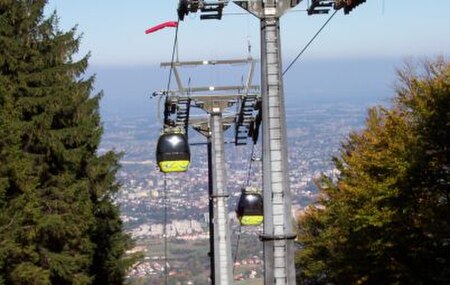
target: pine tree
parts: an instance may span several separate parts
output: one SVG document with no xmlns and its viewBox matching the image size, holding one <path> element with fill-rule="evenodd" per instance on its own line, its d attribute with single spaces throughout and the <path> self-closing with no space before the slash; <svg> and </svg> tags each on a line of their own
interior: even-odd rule
<svg viewBox="0 0 450 285">
<path fill-rule="evenodd" d="M 123 257 L 125 249 L 129 246 L 129 239 L 123 232 L 118 210 L 111 199 L 118 187 L 114 177 L 118 167 L 118 155 L 112 152 L 101 155 L 96 154 L 102 133 L 99 112 L 100 93 L 91 97 L 94 81 L 93 77 L 82 77 L 88 65 L 88 55 L 79 60 L 72 59 L 79 47 L 80 41 L 75 29 L 65 32 L 59 30 L 56 13 L 45 19 L 43 12 L 47 0 L 0 0 L 0 235 L 0 284 L 122 284 L 127 264 Z"/>
<path fill-rule="evenodd" d="M 450 284 L 450 149 L 450 64 L 441 58 L 433 62 L 425 62 L 421 72 L 409 65 L 399 72 L 399 84 L 391 108 L 378 107 L 370 109 L 364 131 L 352 133 L 342 147 L 340 156 L 333 159 L 340 173 L 335 181 L 324 176 L 321 181 L 321 198 L 302 215 L 299 225 L 300 231 L 299 241 L 302 247 L 297 256 L 299 284 Z"/>
</svg>

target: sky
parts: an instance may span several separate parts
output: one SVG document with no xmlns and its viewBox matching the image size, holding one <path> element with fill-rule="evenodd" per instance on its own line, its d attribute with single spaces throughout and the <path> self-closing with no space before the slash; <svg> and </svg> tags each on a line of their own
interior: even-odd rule
<svg viewBox="0 0 450 285">
<path fill-rule="evenodd" d="M 339 11 L 285 77 L 285 88 L 288 92 L 297 92 L 298 77 L 304 78 L 303 92 L 309 94 L 338 92 L 342 95 L 363 92 L 367 86 L 378 86 L 374 93 L 388 93 L 395 75 L 395 70 L 404 59 L 413 58 L 434 57 L 438 55 L 450 56 L 450 0 L 413 1 L 409 0 L 368 0 L 347 15 Z M 144 112 L 143 100 L 155 90 L 163 88 L 167 81 L 167 70 L 158 69 L 159 62 L 170 61 L 175 29 L 168 28 L 149 35 L 144 34 L 146 29 L 166 21 L 175 21 L 177 17 L 176 11 L 178 0 L 135 0 L 131 1 L 107 0 L 49 0 L 46 10 L 48 14 L 55 10 L 60 18 L 60 28 L 65 31 L 75 26 L 82 38 L 79 56 L 91 53 L 90 63 L 91 71 L 97 74 L 97 88 L 105 90 L 103 109 L 119 111 L 118 106 L 129 102 L 131 98 L 141 98 L 133 105 L 128 104 L 126 110 L 137 108 Z M 193 60 L 239 58 L 246 57 L 248 42 L 252 45 L 252 56 L 259 59 L 259 20 L 230 2 L 221 21 L 213 20 L 201 21 L 198 14 L 189 14 L 179 26 L 179 60 Z M 329 15 L 308 16 L 305 11 L 308 0 L 304 1 L 283 16 L 280 23 L 283 63 L 285 67 L 291 61 L 328 19 Z M 354 79 L 352 83 L 344 86 L 342 82 L 350 78 Z"/>
<path fill-rule="evenodd" d="M 356 8 L 350 15 L 344 15 L 343 11 L 339 11 L 309 50 L 305 56 L 311 58 L 380 57 L 403 57 L 441 54 L 450 52 L 450 1 L 446 0 L 369 0 Z M 46 10 L 51 11 L 56 10 L 60 18 L 61 29 L 66 30 L 78 24 L 78 32 L 83 34 L 81 53 L 92 51 L 91 63 L 97 65 L 128 65 L 158 63 L 163 60 L 170 60 L 174 29 L 167 29 L 151 35 L 145 35 L 144 30 L 161 22 L 177 20 L 176 11 L 178 0 L 135 0 L 131 1 L 107 0 L 79 0 L 75 1 L 61 0 L 50 0 Z M 245 15 L 245 11 L 231 3 L 224 10 L 224 14 L 243 13 L 243 15 L 225 15 L 221 21 L 213 20 L 201 21 L 198 14 L 189 14 L 180 25 L 180 56 L 187 58 L 245 56 L 247 52 L 247 41 L 251 42 L 257 56 L 259 41 L 259 21 L 255 16 Z M 304 0 L 293 10 L 298 12 L 290 12 L 283 16 L 281 22 L 283 53 L 286 57 L 293 57 L 307 42 L 327 19 L 326 15 L 308 16 L 304 11 L 308 1 Z"/>
</svg>

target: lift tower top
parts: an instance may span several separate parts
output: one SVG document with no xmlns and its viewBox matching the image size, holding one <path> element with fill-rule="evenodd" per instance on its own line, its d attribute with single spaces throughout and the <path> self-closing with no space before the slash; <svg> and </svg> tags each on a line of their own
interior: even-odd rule
<svg viewBox="0 0 450 285">
<path fill-rule="evenodd" d="M 261 83 L 263 138 L 263 181 L 264 203 L 264 234 L 260 237 L 264 244 L 265 285 L 295 285 L 294 238 L 291 214 L 291 196 L 288 172 L 288 152 L 284 96 L 283 91 L 282 68 L 279 19 L 285 12 L 299 4 L 301 0 L 245 0 L 233 2 L 260 19 L 261 43 Z M 203 13 L 200 19 L 221 19 L 223 7 L 227 5 L 229 1 L 181 0 L 178 10 L 178 15 L 181 20 L 190 12 L 195 12 L 199 10 Z M 312 0 L 311 5 L 307 11 L 309 15 L 318 14 L 326 14 L 332 7 L 336 10 L 343 8 L 346 15 L 354 8 L 366 0 Z M 204 13 L 211 13 L 201 5 L 212 5 L 217 10 L 215 16 L 209 17 Z"/>
<path fill-rule="evenodd" d="M 189 125 L 207 138 L 208 154 L 209 191 L 210 243 L 211 283 L 215 285 L 228 285 L 233 283 L 233 262 L 231 258 L 231 245 L 227 201 L 228 197 L 225 161 L 224 138 L 224 132 L 234 124 L 236 128 L 235 133 L 235 145 L 246 144 L 247 138 L 257 133 L 254 129 L 257 125 L 256 113 L 260 105 L 259 86 L 252 85 L 256 61 L 250 57 L 243 59 L 191 61 L 178 61 L 170 63 L 162 63 L 161 67 L 172 67 L 177 83 L 177 89 L 157 92 L 153 95 L 167 95 L 164 109 L 165 119 L 178 127 L 183 128 L 187 131 Z M 249 67 L 247 78 L 241 85 L 187 87 L 183 85 L 178 68 L 183 67 L 205 66 L 207 65 L 243 65 Z M 204 113 L 195 112 L 190 114 L 192 108 L 206 112 Z M 239 107 L 237 112 L 231 107 L 235 106 Z"/>
<path fill-rule="evenodd" d="M 264 206 L 264 232 L 261 238 L 264 248 L 265 284 L 269 285 L 276 284 L 287 284 L 292 285 L 296 283 L 294 255 L 294 236 L 291 214 L 291 197 L 289 181 L 288 152 L 284 96 L 283 91 L 282 72 L 281 49 L 279 27 L 279 18 L 287 11 L 298 4 L 300 0 L 286 0 L 282 1 L 268 0 L 235 1 L 235 3 L 260 19 L 261 33 L 261 86 L 262 108 L 263 142 L 263 184 Z"/>
</svg>

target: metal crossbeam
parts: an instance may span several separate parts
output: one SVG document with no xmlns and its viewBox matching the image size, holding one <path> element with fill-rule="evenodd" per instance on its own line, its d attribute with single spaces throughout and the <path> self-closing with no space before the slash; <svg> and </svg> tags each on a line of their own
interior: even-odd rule
<svg viewBox="0 0 450 285">
<path fill-rule="evenodd" d="M 212 60 L 188 61 L 164 62 L 159 65 L 162 67 L 171 67 L 172 65 L 174 75 L 177 83 L 177 89 L 173 90 L 163 90 L 161 93 L 173 95 L 186 95 L 193 96 L 197 92 L 206 92 L 229 91 L 235 91 L 240 94 L 247 94 L 251 92 L 255 93 L 259 91 L 259 85 L 252 85 L 252 83 L 256 61 L 251 57 L 243 59 Z M 207 66 L 210 65 L 248 65 L 248 74 L 244 84 L 240 85 L 218 86 L 208 86 L 190 87 L 186 88 L 183 84 L 178 68 L 185 67 Z"/>
<path fill-rule="evenodd" d="M 241 65 L 248 64 L 256 61 L 251 58 L 247 58 L 245 59 L 241 59 L 219 60 L 214 60 L 192 61 L 178 61 L 173 63 L 174 68 L 175 67 L 184 66 L 192 66 L 213 65 Z M 162 67 L 168 67 L 172 66 L 172 62 L 164 62 L 159 65 Z"/>
</svg>

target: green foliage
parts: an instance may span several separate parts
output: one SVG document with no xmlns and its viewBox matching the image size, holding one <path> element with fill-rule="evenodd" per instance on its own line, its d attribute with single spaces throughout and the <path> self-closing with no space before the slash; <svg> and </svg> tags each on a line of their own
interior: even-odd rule
<svg viewBox="0 0 450 285">
<path fill-rule="evenodd" d="M 100 94 L 92 96 L 94 77 L 82 78 L 88 64 L 88 56 L 75 61 L 72 56 L 78 51 L 79 41 L 75 29 L 65 32 L 59 31 L 56 13 L 45 19 L 43 15 L 46 0 L 0 0 L 0 107 L 0 284 L 122 284 L 128 261 L 123 258 L 124 252 L 130 245 L 130 240 L 123 232 L 118 210 L 111 198 L 118 188 L 114 178 L 118 167 L 118 155 L 112 152 L 102 155 L 97 154 L 102 132 L 99 113 Z"/>
<path fill-rule="evenodd" d="M 351 133 L 342 147 L 340 156 L 334 158 L 335 165 L 340 172 L 335 182 L 324 176 L 320 182 L 322 195 L 318 202 L 307 209 L 300 219 L 299 228 L 301 249 L 296 256 L 299 284 L 450 284 L 450 163 L 449 137 L 450 123 L 450 64 L 440 57 L 436 62 L 425 62 L 421 74 L 410 64 L 399 72 L 400 81 L 391 109 L 380 107 L 369 110 L 365 129 L 358 133 Z"/>
</svg>

